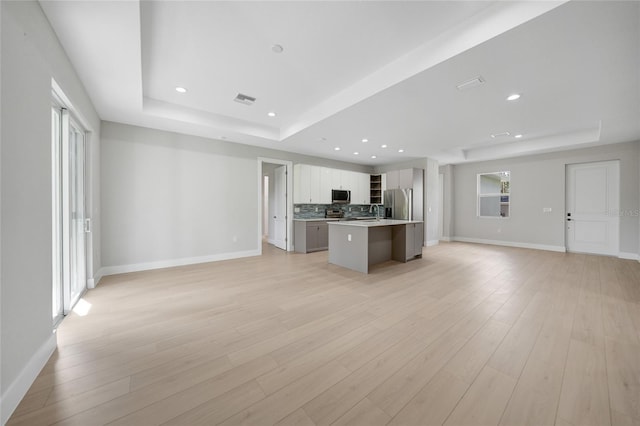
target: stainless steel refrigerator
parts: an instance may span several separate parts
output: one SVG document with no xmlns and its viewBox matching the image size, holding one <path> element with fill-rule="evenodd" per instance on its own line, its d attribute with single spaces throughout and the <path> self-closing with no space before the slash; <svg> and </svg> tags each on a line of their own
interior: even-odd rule
<svg viewBox="0 0 640 426">
<path fill-rule="evenodd" d="M 393 189 L 384 191 L 384 198 L 385 218 L 405 220 L 414 220 L 413 209 L 413 198 L 412 189 Z"/>
</svg>

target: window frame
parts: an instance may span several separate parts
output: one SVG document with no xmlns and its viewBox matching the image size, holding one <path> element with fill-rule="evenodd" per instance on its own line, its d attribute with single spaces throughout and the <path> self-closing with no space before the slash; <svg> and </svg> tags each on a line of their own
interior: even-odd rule
<svg viewBox="0 0 640 426">
<path fill-rule="evenodd" d="M 512 175 L 510 170 L 500 170 L 502 171 L 477 173 L 476 178 L 476 216 L 480 219 L 492 219 L 507 220 L 511 218 L 511 197 Z M 509 185 L 508 192 L 486 193 L 482 193 L 481 177 L 485 175 L 502 175 L 505 174 L 509 179 Z M 506 216 L 499 215 L 499 216 L 486 216 L 481 215 L 481 198 L 501 197 L 500 204 L 501 206 L 506 204 L 508 207 L 508 215 Z M 508 196 L 508 201 L 504 202 L 502 200 L 504 196 Z"/>
</svg>

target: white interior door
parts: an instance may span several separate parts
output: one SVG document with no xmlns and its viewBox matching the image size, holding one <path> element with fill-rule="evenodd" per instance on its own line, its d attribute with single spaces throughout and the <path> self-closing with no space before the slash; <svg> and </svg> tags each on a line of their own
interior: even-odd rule
<svg viewBox="0 0 640 426">
<path fill-rule="evenodd" d="M 287 245 L 287 241 L 286 237 L 287 233 L 287 219 L 286 215 L 287 211 L 287 194 L 286 185 L 287 181 L 286 170 L 286 166 L 280 166 L 274 170 L 275 179 L 273 203 L 273 244 L 277 247 L 286 250 Z"/>
<path fill-rule="evenodd" d="M 566 242 L 568 251 L 608 255 L 619 255 L 619 161 L 607 161 L 603 162 L 567 165 L 566 176 Z"/>
</svg>

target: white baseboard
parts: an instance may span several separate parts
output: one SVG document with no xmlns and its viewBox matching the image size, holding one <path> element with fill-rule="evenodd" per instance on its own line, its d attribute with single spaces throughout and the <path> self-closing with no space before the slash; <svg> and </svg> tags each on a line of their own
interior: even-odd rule
<svg viewBox="0 0 640 426">
<path fill-rule="evenodd" d="M 4 425 L 13 413 L 55 350 L 57 345 L 56 333 L 52 334 L 33 355 L 20 373 L 12 383 L 7 388 L 0 398 L 0 414 L 1 412 L 0 424 Z"/>
<path fill-rule="evenodd" d="M 453 241 L 452 240 L 452 238 L 448 237 L 442 237 L 441 236 L 440 241 L 449 242 Z"/>
<path fill-rule="evenodd" d="M 428 240 L 426 243 L 426 245 L 427 247 L 434 246 L 439 244 L 439 240 Z"/>
<path fill-rule="evenodd" d="M 214 255 L 175 259 L 151 262 L 113 266 L 101 267 L 97 275 L 101 278 L 105 276 L 124 273 L 166 268 L 193 264 L 204 263 L 248 257 L 260 255 L 260 250 L 248 250 L 250 251 L 233 252 Z"/>
<path fill-rule="evenodd" d="M 537 244 L 517 242 L 504 241 L 500 240 L 492 240 L 480 239 L 461 237 L 453 237 L 453 241 L 473 243 L 494 245 L 511 247 L 522 248 L 551 251 L 558 252 L 566 252 L 566 248 L 563 246 L 557 246 Z"/>
<path fill-rule="evenodd" d="M 631 260 L 635 260 L 640 261 L 640 255 L 638 254 L 625 252 L 621 252 L 618 254 L 618 258 L 623 259 Z"/>
</svg>

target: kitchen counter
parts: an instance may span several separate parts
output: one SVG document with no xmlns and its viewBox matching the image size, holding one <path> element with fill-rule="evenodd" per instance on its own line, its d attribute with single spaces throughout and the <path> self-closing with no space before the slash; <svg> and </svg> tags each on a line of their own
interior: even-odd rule
<svg viewBox="0 0 640 426">
<path fill-rule="evenodd" d="M 337 265 L 364 273 L 368 273 L 371 266 L 391 260 L 403 262 L 422 257 L 422 249 L 424 238 L 424 223 L 420 221 L 397 220 L 391 219 L 371 219 L 367 220 L 336 221 L 328 223 L 329 233 L 329 263 Z"/>
<path fill-rule="evenodd" d="M 293 220 L 295 221 L 304 222 L 318 222 L 316 221 L 323 222 L 334 221 L 338 221 L 341 219 L 337 218 L 297 218 Z"/>
<path fill-rule="evenodd" d="M 362 218 L 364 219 L 348 220 L 341 220 L 337 225 L 348 226 L 377 227 L 382 226 L 404 225 L 409 224 L 424 223 L 421 221 L 414 221 L 391 219 L 382 219 Z"/>
</svg>

